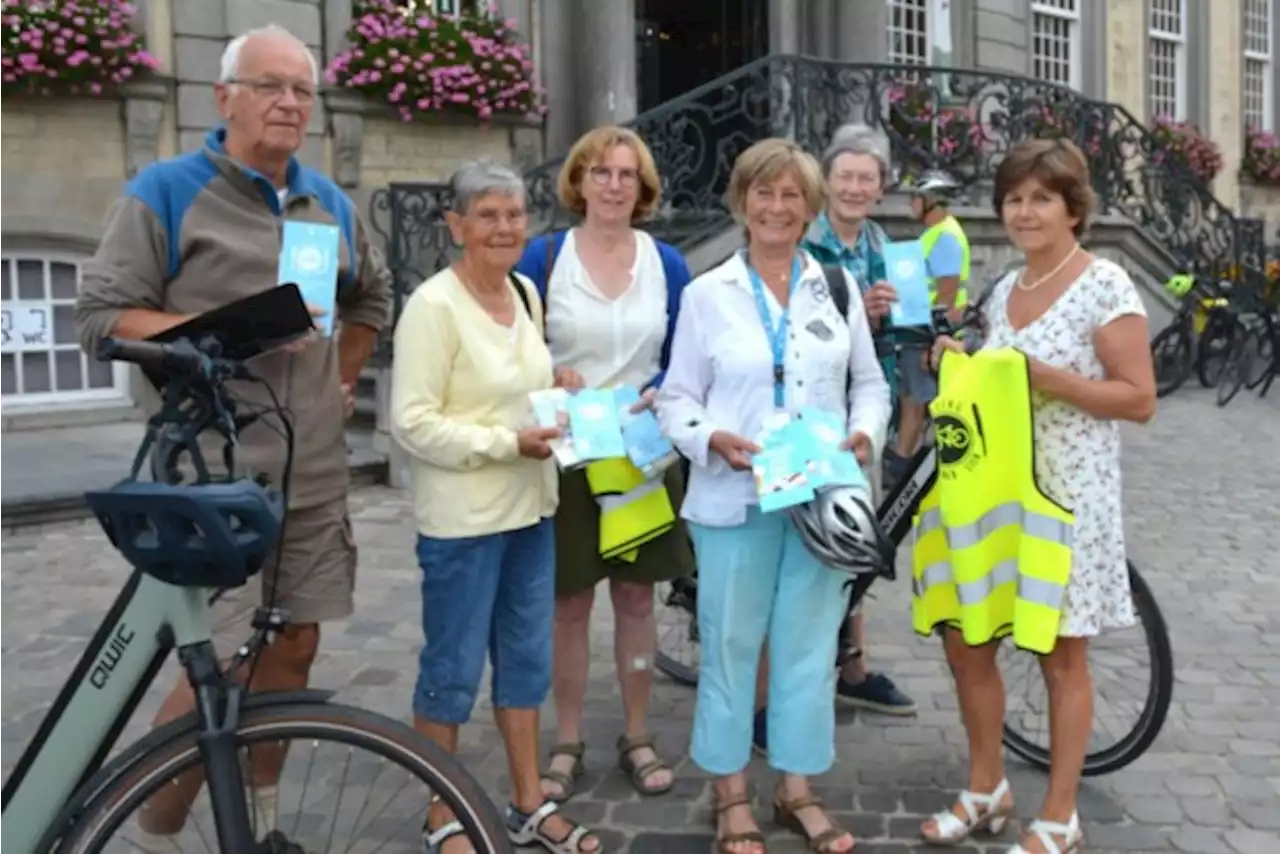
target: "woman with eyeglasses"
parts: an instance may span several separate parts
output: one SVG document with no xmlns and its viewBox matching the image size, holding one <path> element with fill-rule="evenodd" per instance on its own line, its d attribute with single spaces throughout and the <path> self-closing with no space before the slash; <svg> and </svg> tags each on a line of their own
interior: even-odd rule
<svg viewBox="0 0 1280 854">
<path fill-rule="evenodd" d="M 545 305 L 548 339 L 557 385 L 568 390 L 629 386 L 641 392 L 641 407 L 650 405 L 662 379 L 681 294 L 691 275 L 680 252 L 635 227 L 657 209 L 661 186 L 652 156 L 642 140 L 630 130 L 607 125 L 588 132 L 572 147 L 558 177 L 558 194 L 563 205 L 582 219 L 578 227 L 532 240 L 516 268 L 533 281 Z M 607 577 L 615 620 L 614 650 L 625 725 L 617 740 L 618 764 L 641 795 L 658 795 L 671 789 L 674 773 L 658 754 L 646 727 L 655 646 L 654 583 L 692 573 L 692 555 L 684 529 L 671 508 L 668 515 L 669 530 L 622 557 L 602 557 L 601 498 L 594 494 L 584 470 L 563 473 L 556 524 L 557 553 L 554 681 L 558 734 L 542 784 L 547 796 L 559 801 L 569 798 L 583 769 L 584 747 L 581 724 L 589 661 L 589 622 L 597 584 Z M 675 508 L 683 495 L 681 469 L 674 465 L 642 486 L 665 487 Z"/>
</svg>

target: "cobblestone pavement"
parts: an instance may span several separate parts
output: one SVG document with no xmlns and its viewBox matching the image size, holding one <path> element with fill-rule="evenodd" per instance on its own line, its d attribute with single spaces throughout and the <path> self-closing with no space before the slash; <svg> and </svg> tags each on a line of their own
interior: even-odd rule
<svg viewBox="0 0 1280 854">
<path fill-rule="evenodd" d="M 1126 428 L 1126 510 L 1131 554 L 1150 582 L 1172 631 L 1177 673 L 1173 709 L 1157 743 L 1139 761 L 1118 773 L 1085 781 L 1079 801 L 1091 852 L 1280 853 L 1280 558 L 1276 558 L 1279 395 L 1263 402 L 1245 394 L 1223 411 L 1200 389 L 1188 389 L 1166 402 L 1149 429 Z M 921 705 L 918 718 L 903 720 L 841 713 L 838 766 L 821 780 L 821 792 L 838 818 L 857 833 L 862 854 L 908 851 L 922 816 L 944 806 L 964 777 L 963 740 L 947 675 L 936 646 L 916 640 L 908 628 L 906 584 L 882 585 L 870 610 L 873 664 L 890 672 Z M 3 763 L 7 773 L 123 578 L 122 565 L 91 522 L 17 531 L 3 539 Z M 412 556 L 412 524 L 404 495 L 373 487 L 352 498 L 361 562 L 357 616 L 326 631 L 315 683 L 338 690 L 340 700 L 406 718 L 419 642 L 417 573 Z M 587 709 L 588 771 L 571 813 L 599 829 L 612 851 L 651 852 L 706 851 L 710 834 L 710 783 L 685 757 L 694 693 L 660 678 L 655 689 L 653 724 L 662 754 L 678 762 L 679 782 L 670 796 L 642 801 L 613 768 L 612 746 L 622 722 L 609 647 L 611 616 L 603 595 L 594 620 L 595 651 Z M 464 734 L 463 760 L 496 798 L 505 794 L 505 761 L 484 702 Z M 1022 818 L 1032 816 L 1044 789 L 1045 776 L 1014 761 L 1010 773 Z M 159 702 L 153 691 L 129 730 L 136 735 Z M 802 851 L 799 839 L 778 836 L 770 851 Z M 768 798 L 768 772 L 756 766 L 758 789 Z M 1012 837 L 998 846 L 990 841 L 966 850 L 1002 852 Z"/>
</svg>

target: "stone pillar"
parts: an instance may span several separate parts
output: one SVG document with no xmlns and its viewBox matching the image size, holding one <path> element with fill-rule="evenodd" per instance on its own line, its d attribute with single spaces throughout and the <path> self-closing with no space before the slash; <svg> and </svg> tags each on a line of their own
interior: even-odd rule
<svg viewBox="0 0 1280 854">
<path fill-rule="evenodd" d="M 836 0 L 809 0 L 803 9 L 806 38 L 803 53 L 810 56 L 825 59 L 834 57 L 835 36 L 834 25 Z"/>
<path fill-rule="evenodd" d="M 1124 107 L 1140 121 L 1146 120 L 1145 85 L 1145 70 L 1147 35 L 1145 0 L 1110 0 L 1107 11 L 1106 56 L 1107 77 L 1105 99 Z"/>
<path fill-rule="evenodd" d="M 800 6 L 798 0 L 768 0 L 768 20 L 770 53 L 775 56 L 796 57 L 802 52 L 802 35 Z M 779 89 L 778 112 L 772 117 L 771 131 L 774 136 L 796 139 L 796 119 L 793 101 L 795 70 L 792 64 L 793 60 L 776 60 L 771 72 L 777 80 L 773 85 Z"/>
<path fill-rule="evenodd" d="M 1209 21 L 1208 54 L 1212 59 L 1203 73 L 1207 77 L 1208 99 L 1208 119 L 1202 130 L 1217 143 L 1223 153 L 1224 167 L 1213 183 L 1215 196 L 1233 210 L 1239 208 L 1240 194 L 1238 175 L 1244 146 L 1242 81 L 1243 15 L 1241 0 L 1213 0 L 1213 14 Z M 1196 69 L 1190 68 L 1188 74 L 1194 74 Z"/>
<path fill-rule="evenodd" d="M 218 80 L 221 55 L 231 37 L 272 22 L 287 29 L 311 48 L 322 70 L 326 62 L 322 42 L 322 9 L 314 0 L 193 0 L 172 0 L 174 73 L 177 80 L 177 124 L 179 148 L 183 151 L 198 150 L 208 130 L 220 122 L 213 102 L 213 83 Z M 325 168 L 325 110 L 322 102 L 313 112 L 307 140 L 298 158 L 314 168 Z"/>
<path fill-rule="evenodd" d="M 879 0 L 835 0 L 832 27 L 835 42 L 832 55 L 836 58 L 848 62 L 882 62 L 886 58 L 887 49 L 888 4 Z"/>
<path fill-rule="evenodd" d="M 547 113 L 545 119 L 545 147 L 548 158 L 567 153 L 578 133 L 574 64 L 576 55 L 574 19 L 570 5 L 575 0 L 539 0 L 539 38 L 535 48 L 535 61 L 547 94 Z"/>
<path fill-rule="evenodd" d="M 574 87 L 579 94 L 578 112 L 581 129 L 606 124 L 627 122 L 637 113 L 636 13 L 634 0 L 577 0 L 576 55 L 578 62 L 574 70 Z"/>
</svg>

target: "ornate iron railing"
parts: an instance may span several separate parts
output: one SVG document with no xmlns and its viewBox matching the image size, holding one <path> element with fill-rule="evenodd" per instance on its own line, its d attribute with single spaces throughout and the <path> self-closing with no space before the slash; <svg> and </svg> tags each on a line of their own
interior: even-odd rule
<svg viewBox="0 0 1280 854">
<path fill-rule="evenodd" d="M 726 228 L 731 221 L 724 197 L 734 160 L 748 146 L 771 135 L 793 138 L 817 155 L 842 123 L 860 122 L 883 129 L 890 143 L 898 172 L 905 177 L 931 167 L 946 168 L 972 188 L 974 195 L 984 194 L 1003 156 L 1017 143 L 1030 138 L 1065 134 L 1081 146 L 1090 159 L 1093 182 L 1103 210 L 1125 216 L 1165 250 L 1175 266 L 1206 275 L 1260 277 L 1265 255 L 1262 234 L 1254 223 L 1236 218 L 1197 176 L 1122 106 L 1090 99 L 1068 88 L 1021 76 L 957 69 L 877 64 L 853 64 L 791 56 L 765 57 L 642 114 L 629 123 L 650 146 L 663 182 L 663 204 L 647 228 L 671 242 L 688 247 Z M 430 264 L 448 257 L 448 236 L 438 218 L 443 198 L 439 185 L 395 185 L 375 196 L 375 210 L 389 226 L 386 236 L 399 283 L 409 289 L 432 271 Z M 572 217 L 558 202 L 554 185 L 564 158 L 553 159 L 525 173 L 532 232 L 571 225 Z"/>
</svg>

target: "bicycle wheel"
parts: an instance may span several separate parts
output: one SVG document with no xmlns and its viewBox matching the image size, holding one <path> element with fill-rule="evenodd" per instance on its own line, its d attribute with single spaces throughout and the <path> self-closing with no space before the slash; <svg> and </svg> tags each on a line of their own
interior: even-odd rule
<svg viewBox="0 0 1280 854">
<path fill-rule="evenodd" d="M 656 613 L 657 633 L 657 645 L 654 664 L 656 669 L 676 682 L 691 687 L 697 685 L 700 659 L 700 642 L 697 620 L 697 577 L 678 578 L 658 586 L 658 605 Z"/>
<path fill-rule="evenodd" d="M 290 742 L 272 809 L 264 792 L 245 792 L 262 854 L 293 854 L 334 850 L 356 852 L 422 852 L 422 823 L 432 794 L 452 808 L 474 849 L 482 854 L 510 854 L 512 848 L 501 816 L 474 779 L 450 756 L 410 728 L 392 719 L 356 708 L 324 703 L 272 703 L 243 709 L 236 735 L 238 750 L 267 750 L 281 742 Z M 204 824 L 194 814 L 202 787 L 201 761 L 194 725 L 179 733 L 156 731 L 120 758 L 132 762 L 103 787 L 94 789 L 58 849 L 61 854 L 87 852 L 188 851 L 185 839 L 196 850 L 218 851 L 211 810 Z M 347 804 L 340 789 L 335 798 L 315 792 L 307 778 L 297 799 L 285 795 L 285 787 L 297 780 L 289 765 L 304 747 L 339 746 L 335 760 L 304 763 L 303 771 L 319 770 L 327 782 L 336 777 L 343 786 L 369 783 L 369 793 Z M 391 781 L 383 782 L 389 768 L 397 769 L 424 789 L 403 799 L 399 794 L 384 797 Z M 153 834 L 144 832 L 134 815 L 145 810 Z M 294 822 L 277 822 L 283 811 L 296 804 Z M 352 761 L 355 751 L 365 751 L 364 760 Z"/>
<path fill-rule="evenodd" d="M 1144 642 L 1134 638 L 1131 631 L 1095 637 L 1089 645 L 1089 669 L 1093 677 L 1093 734 L 1084 758 L 1084 777 L 1092 777 L 1118 771 L 1145 753 L 1164 725 L 1174 693 L 1174 660 L 1167 627 L 1149 587 L 1129 560 L 1129 585 L 1133 592 L 1133 603 Z M 1000 650 L 1003 657 L 1009 648 L 1011 657 L 1028 667 L 1030 682 L 1039 688 L 1038 702 L 1029 702 L 1023 711 L 1017 711 L 1011 702 L 1005 706 L 1005 747 L 1037 768 L 1047 771 L 1050 764 L 1050 746 L 1048 742 L 1048 700 L 1036 655 L 1017 651 L 1007 644 Z M 1097 731 L 1110 711 L 1135 713 L 1135 721 L 1118 737 L 1108 740 Z M 1145 647 L 1150 657 L 1146 667 L 1134 662 L 1134 654 Z M 1025 726 L 1034 718 L 1043 721 L 1043 729 L 1033 736 Z M 1133 702 L 1121 702 L 1116 696 L 1139 686 Z M 1103 647 L 1101 640 L 1124 638 L 1114 647 Z M 1015 667 L 1003 666 L 1006 687 L 1012 683 L 1008 672 Z"/>
<path fill-rule="evenodd" d="M 1179 323 L 1165 328 L 1154 338 L 1151 345 L 1155 369 L 1158 397 L 1165 397 L 1180 388 L 1190 376 L 1193 368 L 1193 351 L 1190 333 L 1184 324 Z"/>
<path fill-rule="evenodd" d="M 1144 679 L 1141 666 L 1133 664 L 1132 656 L 1142 644 L 1127 633 L 1118 648 L 1108 649 L 1097 643 L 1104 638 L 1095 638 L 1090 647 L 1090 666 L 1094 683 L 1094 731 L 1082 772 L 1086 776 L 1104 775 L 1123 768 L 1141 756 L 1156 739 L 1166 719 L 1172 699 L 1174 668 L 1168 630 L 1151 590 L 1130 561 L 1129 574 L 1134 605 L 1150 659 Z M 1011 703 L 1007 706 L 1003 742 L 1008 749 L 1034 766 L 1047 771 L 1050 764 L 1047 698 L 1036 655 L 1015 651 L 1013 655 L 1029 666 L 1031 681 L 1039 685 L 1042 700 L 1038 703 L 1028 703 L 1026 711 L 1016 711 Z M 1136 722 L 1117 738 L 1107 743 L 1098 733 L 1099 724 L 1111 709 L 1132 712 L 1137 707 Z M 1147 681 L 1146 691 L 1133 703 L 1118 702 L 1115 695 Z M 1044 720 L 1041 735 L 1032 735 L 1023 727 L 1034 717 Z M 1009 667 L 1001 667 L 1006 673 L 1006 685 L 1010 685 Z M 1105 670 L 1114 665 L 1116 672 L 1109 676 Z"/>
<path fill-rule="evenodd" d="M 1268 377 L 1269 372 L 1275 370 L 1276 361 L 1280 356 L 1277 350 L 1277 339 L 1280 335 L 1280 329 L 1276 328 L 1274 321 L 1267 320 L 1251 339 L 1255 348 L 1249 372 L 1245 380 L 1245 388 L 1251 391 L 1257 390 Z"/>
<path fill-rule="evenodd" d="M 1216 387 L 1226 364 L 1239 323 L 1235 316 L 1223 310 L 1212 312 L 1200 337 L 1196 361 L 1196 371 L 1199 382 L 1206 389 Z"/>
<path fill-rule="evenodd" d="M 1251 370 L 1254 357 L 1256 330 L 1243 331 L 1235 336 L 1220 375 L 1216 396 L 1217 405 L 1222 408 L 1231 401 L 1244 385 Z"/>
</svg>

